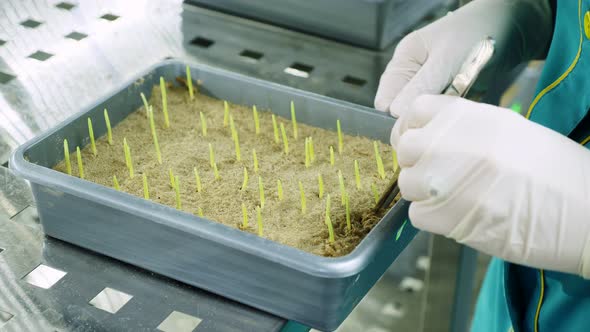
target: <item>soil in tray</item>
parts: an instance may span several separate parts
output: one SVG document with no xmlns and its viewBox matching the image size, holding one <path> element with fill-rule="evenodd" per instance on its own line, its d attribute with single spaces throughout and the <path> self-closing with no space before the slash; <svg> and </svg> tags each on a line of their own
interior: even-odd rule
<svg viewBox="0 0 590 332">
<path fill-rule="evenodd" d="M 378 173 L 373 142 L 368 138 L 343 135 L 343 154 L 338 154 L 338 133 L 298 123 L 298 138 L 294 139 L 294 131 L 291 120 L 277 117 L 277 123 L 285 126 L 290 152 L 285 155 L 282 139 L 276 144 L 270 111 L 259 110 L 260 134 L 256 134 L 251 107 L 230 104 L 230 110 L 238 132 L 242 161 L 236 161 L 235 147 L 229 126 L 224 127 L 224 105 L 222 101 L 197 93 L 191 101 L 186 89 L 169 85 L 167 89 L 170 127 L 165 128 L 159 85 L 154 87 L 151 100 L 163 163 L 158 163 L 145 108 L 141 107 L 112 129 L 113 145 L 109 145 L 106 135 L 96 139 L 97 156 L 93 155 L 90 143 L 81 151 L 86 180 L 113 187 L 113 174 L 117 176 L 121 191 L 144 198 L 142 174 L 147 174 L 150 200 L 176 208 L 176 193 L 170 184 L 169 169 L 178 176 L 181 210 L 196 215 L 202 210 L 205 218 L 258 235 L 256 207 L 260 205 L 259 176 L 263 181 L 265 204 L 262 210 L 263 237 L 321 256 L 342 256 L 353 250 L 381 217 L 373 214 L 370 209 L 376 204 L 372 183 L 379 194 L 385 189 L 393 176 L 393 162 L 392 147 L 378 142 L 378 149 L 383 160 L 386 176 L 383 180 Z M 349 198 L 351 215 L 351 230 L 347 229 L 344 205 L 342 207 L 338 173 L 340 169 Z M 334 227 L 335 241 L 330 243 L 328 228 L 325 223 L 326 194 L 331 195 L 331 221 Z M 315 158 L 308 168 L 305 164 L 305 137 L 312 137 Z M 124 136 L 129 144 L 135 176 L 131 179 L 125 161 L 123 145 Z M 215 179 L 209 156 L 209 143 L 213 148 L 220 179 Z M 354 160 L 360 164 L 361 189 L 356 188 Z M 302 213 L 299 180 L 303 186 L 306 202 L 306 212 Z M 70 154 L 74 177 L 79 175 L 75 152 Z M 325 195 L 319 199 L 318 174 L 323 177 Z M 249 226 L 243 227 L 242 202 L 247 207 Z M 205 115 L 208 135 L 203 136 L 200 115 L 200 111 Z M 195 166 L 201 178 L 202 191 L 198 193 L 194 171 Z M 241 190 L 245 166 L 250 179 L 245 190 Z M 277 182 L 282 180 L 283 200 L 278 199 Z M 255 148 L 260 169 L 255 173 L 253 161 Z M 63 161 L 54 167 L 60 172 L 67 172 Z M 334 148 L 334 166 L 330 162 L 329 146 Z M 105 120 L 101 118 L 92 119 L 93 123 Z"/>
</svg>

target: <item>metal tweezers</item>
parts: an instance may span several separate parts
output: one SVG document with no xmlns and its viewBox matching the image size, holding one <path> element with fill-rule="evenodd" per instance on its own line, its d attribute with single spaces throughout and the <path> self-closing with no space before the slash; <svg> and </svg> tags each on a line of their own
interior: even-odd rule
<svg viewBox="0 0 590 332">
<path fill-rule="evenodd" d="M 486 37 L 475 46 L 461 67 L 458 73 L 443 94 L 447 95 L 463 97 L 466 95 L 481 71 L 490 60 L 495 50 L 495 43 L 494 39 L 490 37 Z M 392 181 L 380 198 L 374 208 L 374 212 L 378 212 L 389 206 L 400 191 L 398 184 L 398 180 L 401 168 L 397 167 Z"/>
</svg>

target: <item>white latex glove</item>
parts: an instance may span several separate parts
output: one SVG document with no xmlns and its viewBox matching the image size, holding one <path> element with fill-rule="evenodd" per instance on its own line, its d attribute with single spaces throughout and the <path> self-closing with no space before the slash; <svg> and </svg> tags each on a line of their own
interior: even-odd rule
<svg viewBox="0 0 590 332">
<path fill-rule="evenodd" d="M 396 118 L 402 115 L 409 104 L 418 96 L 424 94 L 437 94 L 443 91 L 455 75 L 468 54 L 477 43 L 488 35 L 496 40 L 496 53 L 478 80 L 479 85 L 484 85 L 494 75 L 508 71 L 521 62 L 542 56 L 546 51 L 550 41 L 552 26 L 552 14 L 547 0 L 476 0 L 423 28 L 409 34 L 399 43 L 392 58 L 381 77 L 375 100 L 375 108 L 385 112 L 389 111 Z"/>
<path fill-rule="evenodd" d="M 459 242 L 491 255 L 519 264 L 576 274 L 590 279 L 590 152 L 580 145 L 553 131 L 534 123 L 507 109 L 473 102 L 456 97 L 425 95 L 416 100 L 407 114 L 408 130 L 401 132 L 400 142 L 393 142 L 397 147 L 399 164 L 402 168 L 399 181 L 402 197 L 411 201 L 409 217 L 415 227 L 452 238 Z"/>
</svg>

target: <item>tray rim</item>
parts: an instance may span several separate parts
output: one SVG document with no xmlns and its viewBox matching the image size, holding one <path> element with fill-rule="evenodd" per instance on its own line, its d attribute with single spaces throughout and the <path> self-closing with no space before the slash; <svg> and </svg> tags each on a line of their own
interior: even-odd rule
<svg viewBox="0 0 590 332">
<path fill-rule="evenodd" d="M 385 221 L 401 207 L 398 203 L 384 216 L 352 251 L 346 255 L 337 257 L 327 257 L 314 254 L 286 245 L 204 218 L 164 205 L 101 185 L 56 171 L 50 168 L 27 161 L 24 157 L 26 151 L 106 101 L 144 77 L 163 67 L 180 65 L 219 75 L 226 76 L 252 84 L 281 90 L 334 105 L 353 107 L 359 112 L 370 113 L 391 119 L 386 114 L 367 107 L 279 84 L 266 81 L 185 59 L 168 59 L 151 65 L 128 80 L 109 91 L 95 101 L 63 120 L 58 124 L 22 144 L 10 155 L 9 166 L 18 175 L 36 184 L 51 188 L 126 212 L 132 213 L 150 221 L 187 232 L 194 236 L 201 237 L 232 248 L 317 277 L 332 278 L 341 278 L 358 274 L 371 262 L 369 258 L 379 249 L 379 239 L 384 237 L 379 231 Z M 251 241 L 256 241 L 260 244 L 256 246 L 247 245 Z"/>
</svg>

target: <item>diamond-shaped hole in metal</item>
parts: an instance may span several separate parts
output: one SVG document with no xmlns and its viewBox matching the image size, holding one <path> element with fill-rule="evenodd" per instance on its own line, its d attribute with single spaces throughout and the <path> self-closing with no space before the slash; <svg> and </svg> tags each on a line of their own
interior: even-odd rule
<svg viewBox="0 0 590 332">
<path fill-rule="evenodd" d="M 208 48 L 214 44 L 216 42 L 215 41 L 204 37 L 198 36 L 192 40 L 191 41 L 190 43 L 193 45 L 203 48 Z"/>
<path fill-rule="evenodd" d="M 108 312 L 114 314 L 122 308 L 133 296 L 118 290 L 106 287 L 91 300 L 89 304 L 97 308 Z"/>
<path fill-rule="evenodd" d="M 14 315 L 8 312 L 1 310 L 0 311 L 0 327 L 5 323 L 9 321 Z"/>
<path fill-rule="evenodd" d="M 31 19 L 28 19 L 20 23 L 23 26 L 29 28 L 36 28 L 42 24 L 42 22 Z"/>
<path fill-rule="evenodd" d="M 411 277 L 404 277 L 400 283 L 399 287 L 403 292 L 412 293 L 418 292 L 422 290 L 424 285 L 423 281 L 419 279 Z"/>
<path fill-rule="evenodd" d="M 284 72 L 292 75 L 300 77 L 307 78 L 309 77 L 314 68 L 313 66 L 298 62 L 294 62 L 290 67 L 285 68 Z"/>
<path fill-rule="evenodd" d="M 16 76 L 6 73 L 0 71 L 0 84 L 6 84 L 16 78 Z M 5 249 L 0 248 L 0 252 Z"/>
<path fill-rule="evenodd" d="M 158 325 L 157 329 L 164 332 L 188 332 L 192 331 L 201 323 L 202 319 L 177 311 L 173 311 L 167 318 Z"/>
<path fill-rule="evenodd" d="M 341 80 L 344 82 L 353 85 L 361 87 L 365 85 L 368 82 L 364 79 L 348 75 L 347 75 Z"/>
<path fill-rule="evenodd" d="M 24 275 L 23 280 L 30 284 L 44 289 L 48 289 L 50 288 L 68 273 L 43 264 L 41 264 L 34 269 L 25 276 Z"/>
<path fill-rule="evenodd" d="M 87 37 L 88 35 L 78 32 L 74 31 L 65 36 L 67 38 L 73 39 L 77 41 L 79 41 Z"/>
<path fill-rule="evenodd" d="M 258 62 L 264 55 L 263 53 L 246 49 L 240 53 L 240 56 L 251 62 Z"/>
<path fill-rule="evenodd" d="M 384 305 L 381 310 L 381 315 L 385 316 L 386 317 L 396 318 L 400 318 L 404 316 L 405 315 L 405 311 L 403 306 L 401 302 L 397 301 L 393 301 L 395 302 L 389 302 Z"/>
<path fill-rule="evenodd" d="M 100 17 L 100 18 L 110 21 L 114 21 L 118 19 L 119 17 L 119 16 L 112 14 L 108 13 L 104 15 Z"/>
<path fill-rule="evenodd" d="M 72 3 L 66 2 L 61 2 L 57 4 L 56 5 L 55 7 L 66 10 L 68 10 L 68 11 L 74 8 L 76 5 Z"/>
<path fill-rule="evenodd" d="M 53 54 L 39 50 L 34 53 L 28 56 L 31 58 L 41 61 L 45 61 L 53 56 Z"/>
<path fill-rule="evenodd" d="M 419 256 L 416 261 L 416 268 L 423 271 L 428 271 L 430 268 L 430 257 L 428 256 Z"/>
</svg>

